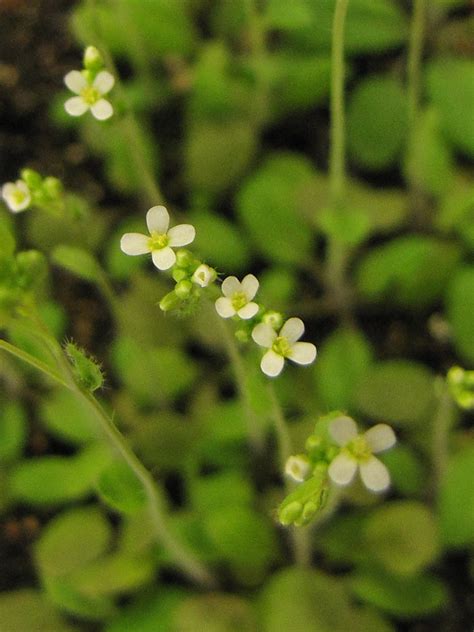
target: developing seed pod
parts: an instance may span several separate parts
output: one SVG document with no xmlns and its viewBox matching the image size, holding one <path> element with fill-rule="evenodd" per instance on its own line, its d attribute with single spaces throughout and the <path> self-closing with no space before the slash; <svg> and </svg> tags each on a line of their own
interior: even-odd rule
<svg viewBox="0 0 474 632">
<path fill-rule="evenodd" d="M 84 388 L 92 392 L 103 386 L 104 380 L 104 375 L 100 366 L 95 360 L 87 356 L 85 352 L 72 342 L 67 342 L 65 346 L 65 351 L 71 363 L 75 377 Z"/>
</svg>

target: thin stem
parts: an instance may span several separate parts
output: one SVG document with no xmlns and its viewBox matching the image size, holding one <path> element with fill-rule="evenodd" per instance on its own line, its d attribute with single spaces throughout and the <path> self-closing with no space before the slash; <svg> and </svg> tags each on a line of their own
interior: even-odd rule
<svg viewBox="0 0 474 632">
<path fill-rule="evenodd" d="M 277 438 L 281 471 L 284 471 L 285 466 L 287 459 L 292 455 L 292 443 L 288 427 L 282 409 L 272 382 L 269 382 L 268 387 L 271 409 L 271 414 L 275 427 Z M 291 530 L 292 544 L 294 557 L 298 566 L 309 566 L 311 562 L 311 552 L 310 530 L 307 528 L 295 528 Z M 285 480 L 285 488 L 287 493 L 291 492 L 293 487 L 290 481 Z"/>
<path fill-rule="evenodd" d="M 438 389 L 437 396 L 437 407 L 433 418 L 432 435 L 432 444 L 431 449 L 434 474 L 434 492 L 438 491 L 440 483 L 444 476 L 446 470 L 448 459 L 448 447 L 449 433 L 454 421 L 456 410 L 453 400 L 448 387 L 445 383 L 444 379 L 440 378 L 436 385 Z"/>
<path fill-rule="evenodd" d="M 331 128 L 330 132 L 331 142 L 329 165 L 330 195 L 333 209 L 340 209 L 344 203 L 345 183 L 345 126 L 344 93 L 345 70 L 344 65 L 344 34 L 347 9 L 349 0 L 337 0 L 333 22 L 331 64 L 331 97 L 330 101 L 331 119 Z"/>
<path fill-rule="evenodd" d="M 257 454 L 263 452 L 264 442 L 262 427 L 254 410 L 251 400 L 249 384 L 245 367 L 234 336 L 232 335 L 226 322 L 216 314 L 219 325 L 222 332 L 225 345 L 233 370 L 238 392 L 245 414 L 250 444 Z"/>
<path fill-rule="evenodd" d="M 428 4 L 427 0 L 414 0 L 414 7 L 409 42 L 407 66 L 408 115 L 410 134 L 412 134 L 415 127 L 418 114 L 421 89 L 421 68 L 426 19 Z"/>
<path fill-rule="evenodd" d="M 69 389 L 71 388 L 69 382 L 65 381 L 60 375 L 55 372 L 45 363 L 26 352 L 22 350 L 2 339 L 0 339 L 0 349 L 2 349 L 13 356 L 16 357 L 46 375 L 59 384 Z"/>
</svg>

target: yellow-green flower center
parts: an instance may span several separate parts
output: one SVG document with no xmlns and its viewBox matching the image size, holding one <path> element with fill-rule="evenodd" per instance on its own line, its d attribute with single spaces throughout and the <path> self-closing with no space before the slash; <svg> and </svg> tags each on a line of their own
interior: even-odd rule
<svg viewBox="0 0 474 632">
<path fill-rule="evenodd" d="M 169 242 L 169 238 L 167 234 L 152 233 L 149 242 L 149 246 L 151 251 L 157 250 L 161 250 L 167 246 Z"/>
<path fill-rule="evenodd" d="M 272 350 L 279 355 L 283 357 L 287 357 L 291 349 L 291 346 L 286 337 L 282 336 L 278 336 L 273 342 L 272 346 Z"/>
<path fill-rule="evenodd" d="M 372 455 L 372 450 L 364 436 L 359 435 L 348 443 L 345 449 L 348 451 L 351 456 L 359 462 L 367 461 Z"/>
<path fill-rule="evenodd" d="M 232 296 L 231 300 L 232 306 L 235 310 L 236 311 L 238 311 L 248 303 L 248 299 L 245 293 L 243 292 L 235 292 Z"/>
<path fill-rule="evenodd" d="M 19 205 L 23 204 L 29 195 L 29 194 L 19 189 L 16 189 L 12 194 L 12 200 L 14 204 Z"/>
<path fill-rule="evenodd" d="M 101 98 L 101 94 L 99 92 L 95 87 L 91 86 L 87 86 L 81 91 L 81 95 L 82 99 L 90 106 L 94 104 Z"/>
</svg>

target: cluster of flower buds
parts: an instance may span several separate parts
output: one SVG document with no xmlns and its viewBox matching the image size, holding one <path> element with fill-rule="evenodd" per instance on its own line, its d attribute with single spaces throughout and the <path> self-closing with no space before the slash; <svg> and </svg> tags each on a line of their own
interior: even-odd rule
<svg viewBox="0 0 474 632">
<path fill-rule="evenodd" d="M 1 193 L 4 201 L 11 212 L 18 213 L 33 207 L 38 208 L 57 216 L 63 215 L 64 209 L 64 194 L 62 183 L 56 178 L 48 176 L 44 178 L 37 172 L 31 169 L 26 168 L 21 171 L 20 178 L 15 182 L 9 182 L 3 185 Z"/>
<path fill-rule="evenodd" d="M 115 81 L 114 76 L 104 68 L 104 60 L 95 46 L 88 46 L 85 51 L 83 61 L 83 69 L 69 71 L 64 78 L 65 85 L 77 96 L 69 98 L 65 103 L 65 109 L 68 114 L 75 117 L 83 115 L 89 110 L 97 120 L 107 120 L 113 115 L 113 108 L 110 102 L 103 97 L 113 88 Z"/>
<path fill-rule="evenodd" d="M 462 408 L 465 410 L 474 410 L 474 371 L 465 370 L 458 366 L 454 366 L 448 371 L 447 378 L 448 385 L 451 395 L 461 409 Z"/>
<path fill-rule="evenodd" d="M 366 488 L 371 492 L 380 493 L 387 490 L 390 484 L 390 475 L 385 465 L 374 455 L 390 448 L 396 443 L 396 437 L 391 427 L 386 424 L 377 424 L 364 433 L 359 433 L 356 422 L 351 418 L 339 412 L 334 412 L 317 421 L 314 433 L 306 440 L 306 453 L 292 456 L 288 459 L 285 468 L 285 474 L 299 484 L 282 502 L 278 511 L 278 517 L 281 524 L 301 526 L 308 524 L 313 516 L 324 507 L 331 484 L 343 487 L 349 485 L 354 479 L 357 472 Z"/>
</svg>

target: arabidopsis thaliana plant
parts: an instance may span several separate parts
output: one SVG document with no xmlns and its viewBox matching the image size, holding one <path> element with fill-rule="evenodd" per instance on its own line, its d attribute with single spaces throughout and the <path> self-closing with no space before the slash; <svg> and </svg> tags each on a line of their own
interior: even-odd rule
<svg viewBox="0 0 474 632">
<path fill-rule="evenodd" d="M 229 318 L 235 315 L 245 320 L 250 319 L 256 315 L 259 309 L 258 304 L 252 301 L 256 294 L 260 283 L 254 275 L 248 274 L 240 283 L 236 276 L 227 277 L 222 284 L 221 289 L 224 296 L 219 298 L 215 303 L 215 307 L 218 314 L 223 318 Z"/>
<path fill-rule="evenodd" d="M 260 323 L 252 330 L 252 338 L 259 345 L 269 349 L 262 358 L 260 366 L 262 370 L 267 376 L 272 377 L 278 376 L 281 372 L 284 366 L 285 359 L 287 358 L 298 364 L 307 365 L 312 363 L 316 357 L 316 347 L 312 343 L 304 342 L 297 342 L 304 333 L 304 324 L 301 319 L 293 317 L 287 320 L 278 334 L 269 323 Z"/>
<path fill-rule="evenodd" d="M 290 456 L 287 460 L 285 466 L 285 474 L 297 482 L 303 482 L 308 477 L 311 472 L 311 465 L 308 458 L 304 455 L 298 455 L 294 456 Z"/>
<path fill-rule="evenodd" d="M 152 255 L 153 264 L 160 270 L 166 270 L 172 267 L 176 261 L 176 256 L 172 248 L 181 247 L 191 243 L 195 237 L 195 228 L 188 224 L 181 224 L 168 229 L 170 219 L 167 209 L 163 206 L 154 206 L 147 212 L 146 221 L 150 236 L 139 233 L 127 233 L 122 236 L 120 244 L 121 249 L 125 254 L 134 256 L 148 253 Z"/>
<path fill-rule="evenodd" d="M 7 183 L 2 186 L 2 197 L 10 210 L 15 213 L 20 212 L 27 209 L 31 202 L 31 194 L 29 188 L 23 180 L 18 180 L 14 183 Z"/>
<path fill-rule="evenodd" d="M 107 71 L 100 71 L 92 82 L 88 81 L 82 72 L 74 70 L 66 74 L 64 80 L 67 87 L 78 96 L 72 97 L 65 102 L 65 108 L 68 114 L 72 116 L 80 116 L 90 109 L 93 116 L 99 120 L 105 120 L 111 117 L 113 113 L 113 108 L 109 101 L 102 97 L 112 89 L 115 81 L 113 75 Z"/>
<path fill-rule="evenodd" d="M 216 271 L 209 266 L 205 264 L 200 264 L 193 274 L 192 279 L 193 282 L 203 288 L 213 283 L 217 276 Z"/>
<path fill-rule="evenodd" d="M 353 479 L 358 468 L 364 485 L 372 492 L 381 492 L 387 489 L 390 483 L 390 475 L 385 465 L 372 454 L 391 448 L 396 442 L 396 437 L 391 427 L 386 424 L 378 424 L 363 434 L 359 434 L 355 421 L 348 416 L 341 416 L 330 422 L 329 432 L 334 441 L 342 448 L 341 452 L 333 459 L 328 469 L 328 474 L 332 481 L 338 485 L 348 485 Z"/>
</svg>

